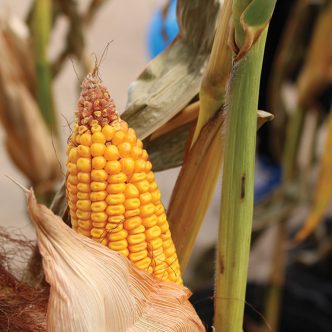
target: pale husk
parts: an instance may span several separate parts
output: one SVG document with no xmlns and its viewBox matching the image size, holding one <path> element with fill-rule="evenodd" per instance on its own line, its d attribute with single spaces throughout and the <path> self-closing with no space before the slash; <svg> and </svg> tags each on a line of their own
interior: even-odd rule
<svg viewBox="0 0 332 332">
<path fill-rule="evenodd" d="M 33 193 L 28 192 L 28 206 L 30 215 L 36 227 L 38 244 L 43 258 L 43 263 L 46 279 L 50 286 L 50 297 L 48 306 L 47 323 L 48 331 L 84 332 L 123 331 L 158 331 L 162 332 L 173 331 L 201 331 L 205 330 L 189 301 L 190 291 L 171 282 L 162 282 L 153 278 L 148 272 L 139 270 L 124 256 L 97 243 L 92 240 L 77 233 L 70 228 L 57 216 L 44 206 L 37 203 Z"/>
<path fill-rule="evenodd" d="M 35 92 L 32 85 L 35 80 L 31 58 L 30 46 L 28 40 L 19 34 L 11 24 L 11 17 L 7 20 L 0 16 L 0 119 L 5 131 L 5 139 L 8 152 L 16 165 L 29 179 L 33 185 L 37 187 L 39 192 L 49 189 L 60 173 L 59 165 L 52 140 L 40 113 L 35 97 Z"/>
</svg>

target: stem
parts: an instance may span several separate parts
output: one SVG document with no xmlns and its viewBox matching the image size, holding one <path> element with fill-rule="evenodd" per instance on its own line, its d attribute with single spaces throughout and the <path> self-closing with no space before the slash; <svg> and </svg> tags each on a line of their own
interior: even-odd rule
<svg viewBox="0 0 332 332">
<path fill-rule="evenodd" d="M 267 32 L 267 27 L 254 46 L 249 51 L 235 66 L 233 71 L 229 89 L 228 100 L 229 109 L 226 121 L 225 144 L 225 156 L 222 187 L 221 212 L 217 253 L 215 312 L 214 323 L 217 332 L 242 331 L 248 263 L 250 248 L 250 239 L 252 226 L 253 208 L 254 168 L 257 124 L 256 117 L 261 69 Z"/>
<path fill-rule="evenodd" d="M 34 4 L 32 19 L 33 46 L 37 77 L 37 98 L 40 109 L 45 122 L 49 128 L 53 133 L 58 134 L 57 121 L 54 109 L 51 86 L 51 74 L 50 65 L 48 59 L 47 50 L 51 26 L 52 5 L 50 0 L 36 0 Z"/>
</svg>

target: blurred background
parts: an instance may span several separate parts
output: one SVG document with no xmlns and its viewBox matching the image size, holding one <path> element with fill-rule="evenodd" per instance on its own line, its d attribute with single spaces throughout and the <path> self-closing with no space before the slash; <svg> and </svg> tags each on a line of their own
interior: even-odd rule
<svg viewBox="0 0 332 332">
<path fill-rule="evenodd" d="M 261 327 L 269 329 L 262 315 L 268 305 L 275 306 L 274 316 L 265 318 L 271 323 L 273 331 L 331 331 L 332 321 L 331 211 L 332 163 L 319 161 L 328 159 L 332 152 L 325 147 L 331 115 L 331 80 L 332 76 L 331 1 L 294 1 L 278 0 L 268 35 L 262 75 L 259 108 L 273 113 L 276 120 L 259 130 L 255 185 L 256 205 L 252 252 L 250 259 L 246 331 L 258 331 Z M 171 42 L 178 32 L 175 13 L 176 1 L 157 0 L 61 1 L 54 1 L 56 21 L 50 32 L 47 50 L 43 45 L 31 46 L 27 40 L 32 30 L 41 32 L 39 40 L 43 41 L 43 14 L 36 20 L 30 12 L 32 1 L 0 0 L 1 49 L 0 54 L 1 93 L 0 100 L 2 126 L 0 126 L 0 226 L 18 230 L 31 239 L 35 238 L 34 231 L 26 215 L 25 198 L 21 190 L 3 175 L 10 176 L 25 186 L 34 185 L 42 198 L 47 202 L 49 193 L 59 186 L 59 179 L 64 171 L 65 148 L 76 106 L 81 78 L 95 60 L 93 52 L 99 60 L 104 52 L 100 67 L 100 76 L 110 91 L 120 113 L 126 108 L 128 86 L 135 80 L 149 62 Z M 192 301 L 207 325 L 211 325 L 212 313 L 214 254 L 219 218 L 220 185 L 218 186 L 197 240 L 191 262 L 185 276 L 186 284 L 195 292 Z M 35 68 L 28 62 L 36 48 L 42 56 L 35 58 L 41 74 L 48 62 L 53 64 L 52 73 L 44 73 L 44 82 L 49 82 L 52 75 L 50 112 L 47 125 L 51 128 L 51 137 L 45 137 L 45 146 L 35 145 L 38 150 L 33 152 L 34 132 L 15 130 L 13 126 L 29 122 L 23 114 L 31 114 L 31 119 L 36 119 L 37 102 L 47 104 L 47 100 L 41 100 L 32 85 L 36 80 Z M 164 204 L 167 208 L 179 167 L 156 173 Z M 291 241 L 311 215 L 317 201 L 325 204 L 312 219 L 321 221 L 320 228 L 313 227 L 303 235 L 297 244 Z M 36 120 L 34 129 L 41 135 L 45 133 L 45 128 Z M 315 183 L 324 183 L 323 196 L 319 196 Z M 28 161 L 20 159 L 22 152 L 32 156 Z M 9 108 L 14 116 L 6 117 L 5 113 Z M 84 24 L 78 14 L 86 13 Z M 20 105 L 25 105 L 24 113 L 20 115 Z M 15 152 L 10 155 L 6 147 Z M 19 50 L 26 43 L 27 49 Z M 25 87 L 19 85 L 24 81 Z"/>
</svg>

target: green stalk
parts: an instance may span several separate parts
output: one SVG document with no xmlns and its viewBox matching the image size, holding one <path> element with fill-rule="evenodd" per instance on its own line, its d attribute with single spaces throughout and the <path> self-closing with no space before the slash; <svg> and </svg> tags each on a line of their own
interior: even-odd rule
<svg viewBox="0 0 332 332">
<path fill-rule="evenodd" d="M 40 109 L 45 122 L 49 128 L 53 133 L 58 134 L 57 123 L 53 102 L 51 84 L 51 70 L 47 52 L 51 26 L 52 8 L 51 0 L 35 0 L 32 15 L 32 24 L 33 48 L 35 61 L 37 81 L 36 86 L 37 98 Z"/>
<path fill-rule="evenodd" d="M 242 331 L 249 253 L 253 214 L 254 163 L 255 159 L 256 135 L 257 120 L 256 115 L 258 104 L 258 98 L 260 78 L 267 28 L 265 28 L 255 44 L 242 59 L 236 63 L 233 70 L 227 98 L 229 107 L 226 120 L 225 145 L 224 164 L 222 186 L 221 213 L 217 254 L 215 310 L 214 324 L 217 332 Z"/>
</svg>

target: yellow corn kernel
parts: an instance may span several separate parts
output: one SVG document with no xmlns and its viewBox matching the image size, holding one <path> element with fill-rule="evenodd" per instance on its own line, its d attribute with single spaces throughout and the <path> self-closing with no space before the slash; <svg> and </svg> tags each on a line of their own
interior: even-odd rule
<svg viewBox="0 0 332 332">
<path fill-rule="evenodd" d="M 91 173 L 91 178 L 93 181 L 97 181 L 102 182 L 107 180 L 108 175 L 106 171 L 102 169 L 97 169 L 99 170 L 92 170 Z"/>
<path fill-rule="evenodd" d="M 78 183 L 78 177 L 74 175 L 69 175 L 67 179 L 68 182 L 74 185 L 77 185 Z"/>
<path fill-rule="evenodd" d="M 106 168 L 104 168 L 108 175 L 112 175 L 117 174 L 121 172 L 121 166 L 120 162 L 116 160 L 111 160 L 113 161 L 107 161 L 105 167 Z"/>
<path fill-rule="evenodd" d="M 91 192 L 90 195 L 90 200 L 93 202 L 99 201 L 103 201 L 105 200 L 107 196 L 107 192 L 105 191 L 98 191 L 96 192 Z"/>
<path fill-rule="evenodd" d="M 140 193 L 144 193 L 149 191 L 150 185 L 148 181 L 147 180 L 143 180 L 143 181 L 136 182 L 135 185 L 139 191 Z"/>
<path fill-rule="evenodd" d="M 102 129 L 102 133 L 107 141 L 110 141 L 112 138 L 115 132 L 115 130 L 112 126 L 108 125 L 105 125 Z"/>
<path fill-rule="evenodd" d="M 93 157 L 92 160 L 92 167 L 93 169 L 97 169 L 100 170 L 104 168 L 106 164 L 106 160 L 103 156 L 99 156 L 97 157 Z"/>
<path fill-rule="evenodd" d="M 139 192 L 136 186 L 132 184 L 127 184 L 125 190 L 124 195 L 125 193 L 126 198 L 134 198 L 139 197 Z"/>
<path fill-rule="evenodd" d="M 126 211 L 124 215 L 125 215 L 125 218 L 131 218 L 129 217 L 139 216 L 140 212 L 140 210 L 138 207 L 137 209 L 129 210 Z"/>
<path fill-rule="evenodd" d="M 139 261 L 135 262 L 135 264 L 138 268 L 143 270 L 148 269 L 151 264 L 151 259 L 148 257 L 145 258 Z"/>
<path fill-rule="evenodd" d="M 159 237 L 161 235 L 161 231 L 159 227 L 159 226 L 156 225 L 152 227 L 147 229 L 146 232 L 145 231 L 147 241 L 149 241 Z"/>
<path fill-rule="evenodd" d="M 152 202 L 155 203 L 160 201 L 161 195 L 159 190 L 158 189 L 156 190 L 152 192 L 151 191 L 152 198 Z"/>
<path fill-rule="evenodd" d="M 131 158 L 123 158 L 120 160 L 121 168 L 122 170 L 125 174 L 130 175 L 132 174 L 135 168 L 135 161 Z"/>
<path fill-rule="evenodd" d="M 79 192 L 85 193 L 89 193 L 90 191 L 90 185 L 86 183 L 78 183 L 77 188 Z"/>
<path fill-rule="evenodd" d="M 137 198 L 129 198 L 131 199 L 127 199 L 124 203 L 125 209 L 128 210 L 136 209 L 140 207 L 140 200 Z"/>
<path fill-rule="evenodd" d="M 114 205 L 121 204 L 125 201 L 125 197 L 124 194 L 120 193 L 118 194 L 111 194 L 107 195 L 106 199 L 106 203 L 110 205 Z"/>
<path fill-rule="evenodd" d="M 80 142 L 80 136 L 78 133 L 75 138 L 76 145 L 77 144 L 81 143 Z"/>
<path fill-rule="evenodd" d="M 149 187 L 150 192 L 152 192 L 156 190 L 157 188 L 158 190 L 158 186 L 156 182 L 154 181 L 150 183 L 150 189 Z"/>
<path fill-rule="evenodd" d="M 120 156 L 119 153 L 118 148 L 114 145 L 108 145 L 105 150 L 104 155 L 105 159 L 108 161 L 114 161 L 118 160 Z"/>
<path fill-rule="evenodd" d="M 98 131 L 95 131 L 92 135 L 92 142 L 94 143 L 98 143 L 105 144 L 106 140 L 105 137 L 102 132 Z"/>
<path fill-rule="evenodd" d="M 148 160 L 148 154 L 146 150 L 144 149 L 143 149 L 141 158 L 146 161 Z"/>
<path fill-rule="evenodd" d="M 165 253 L 166 257 L 169 257 L 175 254 L 176 252 L 174 245 L 171 245 L 170 247 L 164 250 L 164 255 Z"/>
<path fill-rule="evenodd" d="M 78 224 L 79 228 L 86 230 L 90 230 L 92 226 L 91 222 L 89 221 L 91 220 L 82 220 L 78 219 Z M 89 233 L 88 235 L 90 235 Z"/>
<path fill-rule="evenodd" d="M 115 215 L 113 216 L 109 216 L 108 219 L 109 222 L 115 224 L 121 224 L 123 223 L 125 219 L 124 215 Z"/>
<path fill-rule="evenodd" d="M 155 213 L 158 217 L 159 216 L 164 213 L 165 213 L 165 211 L 164 207 L 162 203 L 160 203 L 156 205 L 155 208 Z"/>
<path fill-rule="evenodd" d="M 144 205 L 140 207 L 140 215 L 143 219 L 144 218 L 148 217 L 154 214 L 155 212 L 155 208 L 154 204 L 150 203 L 145 205 Z"/>
<path fill-rule="evenodd" d="M 89 200 L 90 196 L 91 195 L 87 192 L 77 192 L 77 198 L 80 200 Z"/>
<path fill-rule="evenodd" d="M 141 194 L 140 197 L 141 205 L 144 205 L 151 202 L 152 198 L 152 195 L 148 192 Z"/>
<path fill-rule="evenodd" d="M 167 248 L 171 247 L 172 243 L 172 241 L 169 237 L 169 239 L 167 239 L 162 242 L 162 247 L 163 245 L 164 250 L 169 249 Z"/>
<path fill-rule="evenodd" d="M 127 142 L 133 145 L 136 144 L 136 139 L 137 141 L 136 135 L 128 134 L 127 134 L 125 138 L 125 142 Z"/>
<path fill-rule="evenodd" d="M 106 147 L 104 144 L 98 143 L 93 143 L 90 148 L 91 154 L 94 157 L 99 156 L 103 156 L 105 151 Z"/>
<path fill-rule="evenodd" d="M 130 252 L 139 252 L 146 249 L 148 247 L 147 242 L 144 241 L 144 242 L 139 243 L 135 245 L 129 245 L 128 248 Z"/>
<path fill-rule="evenodd" d="M 86 211 L 78 209 L 77 208 L 76 213 L 77 218 L 84 220 L 86 220 L 90 219 L 91 215 L 92 214 L 88 211 Z"/>
<path fill-rule="evenodd" d="M 104 229 L 98 228 L 92 228 L 90 232 L 90 235 L 93 237 L 99 239 L 97 238 L 101 239 L 105 238 L 106 234 L 106 231 Z"/>
<path fill-rule="evenodd" d="M 170 267 L 176 271 L 177 267 L 179 267 L 177 256 L 176 254 L 171 255 L 173 256 L 166 257 L 166 261 Z"/>
<path fill-rule="evenodd" d="M 163 234 L 167 233 L 168 230 L 169 232 L 169 223 L 167 221 L 167 219 L 165 222 L 158 226 L 160 227 L 161 231 Z"/>
<path fill-rule="evenodd" d="M 67 164 L 67 168 L 68 172 L 72 175 L 76 175 L 78 171 L 77 166 L 76 164 L 70 162 L 68 163 Z"/>
<path fill-rule="evenodd" d="M 98 202 L 93 202 L 91 205 L 91 210 L 94 212 L 102 212 L 106 209 L 107 205 L 105 201 L 96 201 Z"/>
<path fill-rule="evenodd" d="M 83 145 L 79 145 L 77 148 L 77 152 L 80 157 L 90 158 L 91 154 L 90 149 L 90 147 Z"/>
<path fill-rule="evenodd" d="M 112 142 L 114 145 L 118 145 L 123 142 L 126 136 L 125 132 L 124 132 L 121 130 L 117 131 L 116 131 L 113 136 L 112 141 Z"/>
<path fill-rule="evenodd" d="M 151 171 L 146 174 L 146 178 L 149 182 L 153 182 L 155 178 L 154 173 Z"/>
<path fill-rule="evenodd" d="M 92 222 L 93 227 L 96 228 L 105 229 L 107 223 L 105 222 Z"/>
<path fill-rule="evenodd" d="M 81 182 L 86 183 L 90 183 L 91 181 L 90 173 L 86 173 L 80 172 L 77 175 L 77 177 L 80 183 Z"/>
<path fill-rule="evenodd" d="M 108 216 L 105 212 L 92 212 L 91 215 L 91 220 L 94 222 L 99 222 L 97 223 L 105 222 L 107 220 Z"/>
<path fill-rule="evenodd" d="M 79 226 L 77 230 L 78 232 L 79 233 L 85 236 L 90 237 L 90 227 L 89 229 L 85 229 L 80 227 Z"/>
<path fill-rule="evenodd" d="M 91 205 L 91 201 L 89 200 L 78 200 L 76 204 L 76 207 L 81 210 L 84 211 L 90 211 Z"/>
<path fill-rule="evenodd" d="M 139 139 L 137 139 L 136 145 L 141 148 L 143 148 L 143 142 Z"/>
<path fill-rule="evenodd" d="M 145 168 L 145 172 L 147 172 L 147 173 L 151 171 L 152 167 L 152 163 L 150 161 L 146 161 Z"/>
<path fill-rule="evenodd" d="M 124 183 L 120 183 L 118 184 L 111 184 L 107 185 L 106 191 L 110 194 L 115 194 L 122 193 L 124 192 L 126 188 L 126 184 Z"/>
<path fill-rule="evenodd" d="M 142 172 L 138 173 L 135 173 L 131 176 L 130 181 L 132 183 L 138 182 L 146 179 L 146 173 Z"/>
<path fill-rule="evenodd" d="M 106 182 L 97 182 L 93 181 L 95 182 L 91 182 L 90 187 L 91 191 L 97 192 L 99 191 L 103 191 L 105 190 L 107 186 Z"/>
<path fill-rule="evenodd" d="M 135 228 L 130 230 L 129 233 L 131 234 L 135 234 L 144 233 L 145 231 L 145 227 L 143 225 L 139 225 L 139 226 Z"/>
<path fill-rule="evenodd" d="M 168 267 L 166 260 L 166 258 L 165 254 L 161 254 L 156 257 L 153 257 L 151 265 L 155 267 L 154 272 L 157 273 L 161 273 L 161 271 L 165 271 Z"/>
<path fill-rule="evenodd" d="M 127 249 L 123 249 L 125 250 L 118 250 L 117 252 L 121 254 L 126 257 L 128 257 L 129 253 L 129 250 Z"/>
<path fill-rule="evenodd" d="M 140 261 L 141 260 L 147 257 L 148 255 L 148 254 L 147 250 L 143 250 L 143 251 L 132 253 L 129 254 L 129 259 L 134 262 Z"/>
<path fill-rule="evenodd" d="M 105 228 L 108 232 L 115 233 L 122 231 L 124 229 L 123 227 L 123 223 L 107 223 L 106 228 Z"/>
<path fill-rule="evenodd" d="M 158 248 L 160 249 L 152 250 L 152 253 L 150 250 L 149 252 L 151 256 L 151 257 L 155 257 L 158 256 L 164 252 L 162 247 Z"/>
<path fill-rule="evenodd" d="M 128 234 L 126 230 L 124 229 L 120 231 L 115 233 L 109 233 L 108 237 L 109 241 L 119 241 L 127 238 Z"/>
<path fill-rule="evenodd" d="M 91 170 L 91 159 L 89 158 L 79 158 L 77 162 L 77 170 L 79 171 L 86 172 L 90 172 Z"/>
<path fill-rule="evenodd" d="M 91 132 L 94 134 L 95 133 L 101 132 L 101 126 L 99 124 L 95 123 L 96 124 L 92 124 L 91 128 Z M 95 114 L 96 116 L 96 113 L 99 111 L 94 112 L 94 114 Z"/>
<path fill-rule="evenodd" d="M 144 172 L 146 165 L 145 167 L 146 162 L 144 160 L 140 159 L 136 160 L 135 161 L 135 165 L 134 169 L 135 173 Z"/>
<path fill-rule="evenodd" d="M 154 214 L 150 216 L 142 219 L 142 223 L 146 228 L 150 228 L 156 225 L 158 220 L 156 216 Z"/>
<path fill-rule="evenodd" d="M 68 159 L 69 162 L 77 163 L 75 162 L 77 161 L 79 157 L 78 153 L 77 148 L 73 147 L 69 152 Z"/>
<path fill-rule="evenodd" d="M 133 217 L 129 218 L 124 221 L 124 228 L 129 231 L 130 231 L 136 228 L 142 224 L 142 219 L 138 216 Z"/>
<path fill-rule="evenodd" d="M 121 250 L 125 250 L 128 246 L 127 240 L 121 240 L 119 241 L 109 242 L 108 245 L 109 248 L 113 250 L 119 251 Z"/>
<path fill-rule="evenodd" d="M 132 147 L 130 143 L 128 142 L 124 142 L 120 144 L 119 143 L 118 148 L 120 156 L 120 157 L 125 158 L 130 156 L 131 155 L 131 151 Z"/>
<path fill-rule="evenodd" d="M 68 205 L 71 211 L 76 211 L 77 209 L 76 204 L 70 201 L 69 200 Z"/>
<path fill-rule="evenodd" d="M 68 192 L 73 193 L 71 194 L 76 194 L 78 191 L 77 186 L 73 185 L 69 183 L 67 183 L 67 188 Z"/>
<path fill-rule="evenodd" d="M 138 233 L 140 234 L 136 234 L 130 235 L 128 236 L 127 240 L 130 245 L 134 245 L 139 243 L 145 241 L 146 237 L 144 233 Z"/>
<path fill-rule="evenodd" d="M 106 208 L 106 212 L 109 216 L 113 216 L 120 215 L 124 214 L 125 210 L 124 206 L 123 204 L 119 204 L 117 205 L 113 205 L 109 206 Z"/>
<path fill-rule="evenodd" d="M 131 157 L 135 160 L 137 160 L 142 154 L 142 149 L 136 146 L 133 146 L 131 150 Z"/>
<path fill-rule="evenodd" d="M 92 143 L 92 139 L 91 134 L 86 132 L 87 133 L 82 134 L 80 137 L 80 144 L 86 146 L 90 146 Z"/>
<path fill-rule="evenodd" d="M 161 238 L 158 238 L 154 239 L 150 241 L 149 240 L 148 246 L 148 250 L 156 250 L 163 247 L 163 242 Z"/>
<path fill-rule="evenodd" d="M 108 182 L 112 184 L 123 183 L 127 181 L 127 175 L 124 173 L 120 172 L 120 173 L 112 175 L 111 174 L 108 178 Z"/>
<path fill-rule="evenodd" d="M 67 196 L 70 201 L 74 203 L 76 203 L 78 199 L 76 194 L 70 193 L 68 193 Z"/>
</svg>

